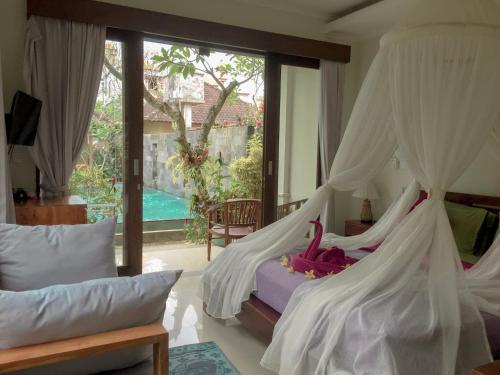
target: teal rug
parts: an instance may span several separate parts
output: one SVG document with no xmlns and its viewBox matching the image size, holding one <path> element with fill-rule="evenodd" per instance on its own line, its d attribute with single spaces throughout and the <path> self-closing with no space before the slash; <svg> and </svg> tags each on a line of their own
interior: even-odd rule
<svg viewBox="0 0 500 375">
<path fill-rule="evenodd" d="M 240 375 L 240 372 L 235 368 L 215 342 L 206 342 L 204 343 L 194 344 L 175 347 L 169 349 L 169 375 Z"/>
</svg>

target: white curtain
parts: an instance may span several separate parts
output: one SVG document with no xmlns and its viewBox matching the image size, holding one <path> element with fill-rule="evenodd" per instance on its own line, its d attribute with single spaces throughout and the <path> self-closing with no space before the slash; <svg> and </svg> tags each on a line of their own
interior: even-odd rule
<svg viewBox="0 0 500 375">
<path fill-rule="evenodd" d="M 242 302 L 248 299 L 255 287 L 255 271 L 262 262 L 289 252 L 304 240 L 304 236 L 310 227 L 309 221 L 315 219 L 320 213 L 331 194 L 332 188 L 340 190 L 353 190 L 362 184 L 373 179 L 387 163 L 394 153 L 396 144 L 390 105 L 385 96 L 378 95 L 379 90 L 388 91 L 388 73 L 385 61 L 381 58 L 376 58 L 360 94 L 360 100 L 356 103 L 348 126 L 332 167 L 329 182 L 318 189 L 300 210 L 228 246 L 205 270 L 202 276 L 201 291 L 206 307 L 207 313 L 218 318 L 230 318 L 240 312 Z M 354 240 L 328 236 L 328 242 L 334 245 L 338 243 L 354 249 L 353 240 L 367 247 L 378 243 L 395 227 L 411 206 L 417 196 L 419 184 L 413 183 L 397 203 L 393 205 L 384 218 L 362 235 L 358 236 Z"/>
<path fill-rule="evenodd" d="M 94 108 L 99 86 L 104 56 L 105 31 L 104 27 L 36 16 L 32 16 L 29 21 L 25 44 L 24 78 L 27 92 L 42 101 L 42 109 L 38 132 L 32 154 L 36 164 L 41 172 L 41 181 L 42 193 L 46 196 L 60 196 L 68 193 L 68 184 L 74 165 L 78 158 L 85 140 Z"/>
<path fill-rule="evenodd" d="M 489 154 L 496 162 L 500 163 L 500 118 L 499 121 L 493 131 L 486 144 L 486 149 Z"/>
<path fill-rule="evenodd" d="M 490 248 L 473 267 L 466 272 L 467 282 L 469 288 L 475 299 L 477 305 L 480 310 L 500 317 L 500 261 L 500 236 L 499 234 Z"/>
<path fill-rule="evenodd" d="M 1 57 L 0 55 L 0 223 L 11 223 L 15 222 L 15 217 L 13 199 L 11 184 L 11 180 L 8 155 L 7 154 L 6 131 L 4 116 L 5 111 L 4 108 L 4 102 L 2 80 Z"/>
<path fill-rule="evenodd" d="M 417 180 L 429 191 L 430 197 L 405 218 L 386 239 L 378 250 L 341 273 L 322 281 L 305 284 L 297 289 L 275 329 L 273 340 L 262 361 L 263 365 L 282 374 L 429 374 L 440 375 L 469 374 L 471 368 L 490 361 L 491 356 L 474 290 L 468 288 L 443 202 L 445 192 L 475 158 L 487 140 L 499 116 L 500 78 L 500 32 L 489 27 L 452 25 L 428 25 L 424 27 L 413 27 L 388 34 L 384 37 L 374 64 L 386 67 L 387 86 L 375 81 L 372 75 L 381 73 L 372 68 L 361 91 L 348 126 L 357 125 L 352 121 L 373 101 L 381 100 L 366 93 L 376 93 L 385 99 L 390 110 L 392 131 L 396 136 L 400 154 Z M 462 11 L 461 4 L 446 1 L 434 2 L 422 0 L 421 4 L 433 18 L 437 3 Z M 484 3 L 495 4 L 478 0 L 462 4 L 467 9 L 473 2 L 482 15 Z M 349 153 L 341 153 L 344 139 L 333 167 Z M 500 21 L 500 10 L 494 7 L 496 20 Z M 415 12 L 419 16 L 427 12 Z"/>
<path fill-rule="evenodd" d="M 320 89 L 319 128 L 320 159 L 322 184 L 328 183 L 330 172 L 332 164 L 340 142 L 341 134 L 341 127 L 343 95 L 345 72 L 345 65 L 327 60 L 321 60 L 320 65 Z M 320 218 L 326 232 L 333 232 L 335 224 L 334 207 L 334 192 L 332 191 L 325 207 L 322 211 Z"/>
<path fill-rule="evenodd" d="M 445 192 L 474 159 L 485 144 L 500 116 L 500 7 L 495 0 L 418 0 L 408 10 L 408 17 L 397 30 L 385 36 L 364 82 L 331 170 L 328 186 L 322 186 L 303 209 L 231 246 L 209 266 L 202 276 L 203 297 L 209 314 L 224 318 L 234 315 L 255 286 L 254 270 L 264 260 L 284 253 L 300 241 L 310 219 L 315 216 L 328 197 L 330 188 L 351 190 L 372 179 L 388 161 L 396 147 L 412 173 L 428 192 L 430 196 L 393 228 L 378 250 L 339 274 L 301 285 L 294 293 L 275 329 L 272 342 L 262 360 L 262 365 L 282 374 L 361 374 L 408 375 L 419 374 L 442 375 L 469 374 L 471 368 L 492 360 L 483 322 L 478 309 L 482 301 L 498 308 L 498 286 L 483 279 L 481 295 L 462 268 L 443 201 Z M 368 233 L 374 239 L 382 227 L 378 224 Z M 403 206 L 395 203 L 391 210 Z M 360 243 L 368 239 L 361 235 Z"/>
</svg>

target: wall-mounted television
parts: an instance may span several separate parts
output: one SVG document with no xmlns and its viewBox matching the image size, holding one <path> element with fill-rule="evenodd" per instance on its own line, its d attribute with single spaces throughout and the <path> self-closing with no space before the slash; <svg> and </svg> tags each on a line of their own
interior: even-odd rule
<svg viewBox="0 0 500 375">
<path fill-rule="evenodd" d="M 33 146 L 36 137 L 40 114 L 42 105 L 41 101 L 21 91 L 17 91 L 13 99 L 10 113 L 5 115 L 7 134 L 7 143 L 11 145 L 16 145 Z"/>
</svg>

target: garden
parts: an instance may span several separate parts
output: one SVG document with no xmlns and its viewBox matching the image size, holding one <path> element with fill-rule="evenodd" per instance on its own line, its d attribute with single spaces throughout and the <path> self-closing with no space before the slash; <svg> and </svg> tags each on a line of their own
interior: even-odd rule
<svg viewBox="0 0 500 375">
<path fill-rule="evenodd" d="M 189 218 L 184 228 L 187 240 L 197 243 L 204 242 L 206 237 L 205 211 L 211 206 L 230 198 L 260 198 L 262 182 L 262 122 L 263 112 L 261 90 L 263 83 L 263 59 L 252 56 L 225 54 L 217 59 L 213 56 L 221 52 L 173 45 L 163 45 L 155 53 L 145 57 L 145 68 L 152 70 L 167 81 L 177 75 L 185 80 L 197 75 L 217 87 L 218 97 L 208 109 L 200 125 L 195 129 L 190 128 L 187 123 L 183 106 L 179 100 L 173 100 L 169 94 L 161 91 L 161 87 L 150 88 L 145 79 L 144 92 L 145 102 L 171 119 L 171 131 L 175 133 L 175 151 L 165 160 L 160 160 L 170 168 L 172 181 L 177 182 L 181 181 L 187 193 L 184 198 L 189 199 L 187 210 Z M 123 211 L 121 194 L 123 181 L 124 141 L 122 90 L 121 50 L 118 42 L 107 42 L 101 84 L 85 146 L 70 182 L 71 193 L 82 197 L 88 204 L 88 218 L 91 223 L 108 216 L 116 216 L 120 219 Z M 214 147 L 212 139 L 223 128 L 239 125 L 248 129 L 241 156 L 228 161 Z M 239 117 L 238 125 L 219 121 L 219 115 L 224 106 L 242 97 L 241 88 L 253 92 L 247 111 Z M 181 199 L 168 190 L 168 186 L 157 186 L 153 192 L 151 187 L 145 186 L 146 195 L 156 194 L 156 199 L 165 199 L 164 210 L 179 210 L 174 201 Z M 144 220 L 151 220 L 149 209 L 145 200 L 144 209 Z M 152 209 L 158 210 L 162 205 L 154 202 Z M 169 194 L 173 203 L 167 203 Z M 145 154 L 145 160 L 152 157 Z M 164 90 L 168 90 L 168 85 L 164 85 Z"/>
</svg>

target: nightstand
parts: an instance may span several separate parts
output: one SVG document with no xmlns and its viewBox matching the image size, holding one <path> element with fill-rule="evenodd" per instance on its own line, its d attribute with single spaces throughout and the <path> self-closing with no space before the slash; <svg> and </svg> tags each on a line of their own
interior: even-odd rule
<svg viewBox="0 0 500 375">
<path fill-rule="evenodd" d="M 348 236 L 352 236 L 361 234 L 370 228 L 375 222 L 369 223 L 365 223 L 358 220 L 346 220 L 345 225 L 345 235 Z"/>
<path fill-rule="evenodd" d="M 25 202 L 15 204 L 16 222 L 19 225 L 59 225 L 63 224 L 70 225 L 87 223 L 87 203 L 77 196 L 66 196 L 60 198 L 33 200 L 29 200 Z"/>
</svg>

